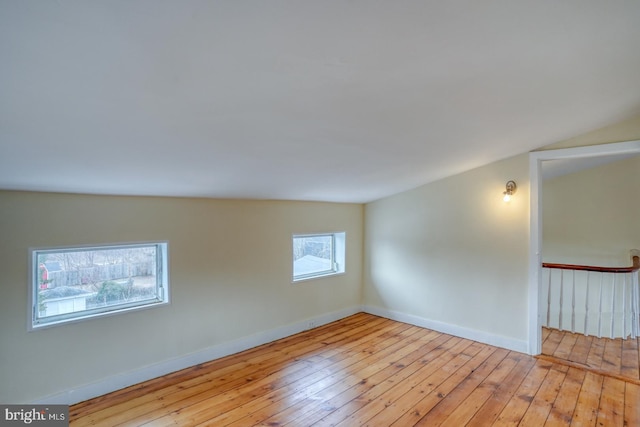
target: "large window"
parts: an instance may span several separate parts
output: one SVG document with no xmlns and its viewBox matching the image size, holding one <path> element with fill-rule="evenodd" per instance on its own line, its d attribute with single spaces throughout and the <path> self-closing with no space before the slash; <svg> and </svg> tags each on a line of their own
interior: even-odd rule
<svg viewBox="0 0 640 427">
<path fill-rule="evenodd" d="M 31 290 L 30 295 L 30 328 L 34 329 L 109 314 L 169 303 L 169 293 L 167 251 L 168 244 L 164 242 L 149 243 L 70 248 L 30 249 Z"/>
<path fill-rule="evenodd" d="M 345 232 L 339 233 L 293 235 L 293 280 L 297 281 L 341 273 L 345 273 Z"/>
</svg>

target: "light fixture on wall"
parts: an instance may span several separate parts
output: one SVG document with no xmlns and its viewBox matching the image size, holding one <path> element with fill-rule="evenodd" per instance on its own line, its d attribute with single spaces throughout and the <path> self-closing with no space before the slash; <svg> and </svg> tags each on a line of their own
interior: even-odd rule
<svg viewBox="0 0 640 427">
<path fill-rule="evenodd" d="M 516 192 L 517 186 L 515 182 L 516 181 L 511 180 L 506 183 L 506 190 L 503 194 L 504 196 L 503 198 L 504 202 L 509 202 L 511 199 L 512 195 Z"/>
</svg>

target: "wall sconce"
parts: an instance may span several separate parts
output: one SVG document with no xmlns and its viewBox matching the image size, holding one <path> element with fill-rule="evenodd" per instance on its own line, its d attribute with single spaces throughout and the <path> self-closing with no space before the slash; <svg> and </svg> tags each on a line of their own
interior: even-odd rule
<svg viewBox="0 0 640 427">
<path fill-rule="evenodd" d="M 511 199 L 512 195 L 516 192 L 517 188 L 515 181 L 511 180 L 506 183 L 506 191 L 503 193 L 504 197 L 503 198 L 504 202 L 509 202 Z"/>
</svg>

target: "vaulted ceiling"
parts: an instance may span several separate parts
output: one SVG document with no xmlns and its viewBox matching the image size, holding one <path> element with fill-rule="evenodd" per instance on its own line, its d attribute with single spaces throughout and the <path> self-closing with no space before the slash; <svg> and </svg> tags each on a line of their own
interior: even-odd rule
<svg viewBox="0 0 640 427">
<path fill-rule="evenodd" d="M 0 2 L 0 188 L 8 189 L 89 193 L 366 202 L 580 134 L 640 113 L 640 1 L 540 0 L 391 1 L 361 0 L 297 1 L 28 0 Z"/>
</svg>

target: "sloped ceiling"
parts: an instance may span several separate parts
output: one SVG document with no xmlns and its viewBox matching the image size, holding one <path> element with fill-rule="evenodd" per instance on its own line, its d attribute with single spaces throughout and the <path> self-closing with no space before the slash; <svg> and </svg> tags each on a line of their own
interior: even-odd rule
<svg viewBox="0 0 640 427">
<path fill-rule="evenodd" d="M 88 193 L 367 202 L 613 123 L 640 113 L 640 1 L 533 0 L 529 1 L 373 1 L 369 0 L 313 1 L 162 1 L 158 0 L 32 1 L 0 2 L 0 188 Z"/>
</svg>

